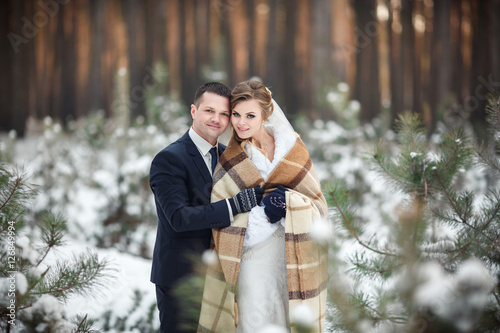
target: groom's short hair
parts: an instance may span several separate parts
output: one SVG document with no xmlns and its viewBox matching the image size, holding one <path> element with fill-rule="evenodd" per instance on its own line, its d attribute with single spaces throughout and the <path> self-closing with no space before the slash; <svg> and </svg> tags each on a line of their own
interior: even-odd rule
<svg viewBox="0 0 500 333">
<path fill-rule="evenodd" d="M 230 100 L 231 94 L 231 89 L 226 85 L 222 83 L 218 82 L 207 82 L 198 88 L 195 94 L 193 103 L 197 108 L 201 102 L 202 95 L 206 92 L 207 92 L 213 93 L 220 96 L 229 98 Z"/>
</svg>

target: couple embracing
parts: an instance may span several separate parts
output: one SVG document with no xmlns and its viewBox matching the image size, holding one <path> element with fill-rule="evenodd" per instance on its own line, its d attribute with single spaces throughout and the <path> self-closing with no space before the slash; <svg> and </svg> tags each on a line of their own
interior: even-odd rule
<svg viewBox="0 0 500 333">
<path fill-rule="evenodd" d="M 154 194 L 158 217 L 158 228 L 152 266 L 151 281 L 155 284 L 162 332 L 181 332 L 181 305 L 174 291 L 177 282 L 193 273 L 191 254 L 201 254 L 211 247 L 217 255 L 217 262 L 208 267 L 202 301 L 199 319 L 198 332 L 255 332 L 273 325 L 292 332 L 296 329 L 288 317 L 298 305 L 305 305 L 312 314 L 311 332 L 323 332 L 326 310 L 327 255 L 308 235 L 314 220 L 327 217 L 326 203 L 307 149 L 271 96 L 271 92 L 260 81 L 243 81 L 232 90 L 223 84 L 214 82 L 206 83 L 197 90 L 191 109 L 192 127 L 181 138 L 158 153 L 151 164 L 150 185 Z M 231 139 L 226 147 L 217 140 L 225 133 L 230 133 Z"/>
</svg>

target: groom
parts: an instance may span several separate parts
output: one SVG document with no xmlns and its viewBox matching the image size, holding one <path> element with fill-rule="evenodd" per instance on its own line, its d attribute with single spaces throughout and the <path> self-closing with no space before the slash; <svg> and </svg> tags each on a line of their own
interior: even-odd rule
<svg viewBox="0 0 500 333">
<path fill-rule="evenodd" d="M 230 118 L 230 89 L 226 85 L 211 81 L 199 87 L 195 94 L 194 102 L 191 106 L 192 126 L 182 137 L 158 153 L 152 161 L 150 172 L 150 185 L 154 195 L 158 219 L 158 227 L 152 265 L 151 280 L 156 286 L 157 303 L 160 315 L 161 332 L 183 332 L 179 326 L 182 322 L 180 306 L 178 299 L 174 294 L 175 284 L 193 272 L 191 256 L 194 254 L 200 256 L 203 251 L 209 248 L 212 233 L 211 228 L 228 227 L 236 214 L 248 211 L 262 200 L 263 190 L 259 187 L 244 190 L 234 197 L 211 204 L 212 176 L 218 158 L 226 147 L 217 142 L 218 138 L 227 128 Z"/>
</svg>

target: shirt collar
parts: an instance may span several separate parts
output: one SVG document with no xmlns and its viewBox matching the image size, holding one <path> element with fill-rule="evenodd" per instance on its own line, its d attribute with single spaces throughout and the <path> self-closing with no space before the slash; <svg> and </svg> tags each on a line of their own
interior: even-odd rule
<svg viewBox="0 0 500 333">
<path fill-rule="evenodd" d="M 202 155 L 206 155 L 213 146 L 199 135 L 195 130 L 191 127 L 189 131 L 189 135 L 192 140 L 198 149 L 202 154 Z"/>
</svg>

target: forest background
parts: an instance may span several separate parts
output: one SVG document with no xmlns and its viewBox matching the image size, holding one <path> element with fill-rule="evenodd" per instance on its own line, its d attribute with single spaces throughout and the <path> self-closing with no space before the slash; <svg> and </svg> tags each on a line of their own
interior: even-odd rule
<svg viewBox="0 0 500 333">
<path fill-rule="evenodd" d="M 100 0 L 10 0 L 0 2 L 2 46 L 0 50 L 0 70 L 2 77 L 0 92 L 0 132 L 14 129 L 23 137 L 28 118 L 39 119 L 49 116 L 64 123 L 102 109 L 109 118 L 116 115 L 122 107 L 131 120 L 146 114 L 148 94 L 166 94 L 185 105 L 190 105 L 195 88 L 207 80 L 223 81 L 230 86 L 256 75 L 272 89 L 276 99 L 292 118 L 301 114 L 313 119 L 335 119 L 326 102 L 328 92 L 340 82 L 346 82 L 350 88 L 350 98 L 360 102 L 360 120 L 365 123 L 386 112 L 391 123 L 400 112 L 408 110 L 421 114 L 428 131 L 432 131 L 439 120 L 448 115 L 468 118 L 481 134 L 485 128 L 484 111 L 487 95 L 500 87 L 500 38 L 495 31 L 500 31 L 500 1 L 496 0 L 264 0 Z M 126 94 L 125 99 L 117 97 L 118 91 Z"/>
</svg>

